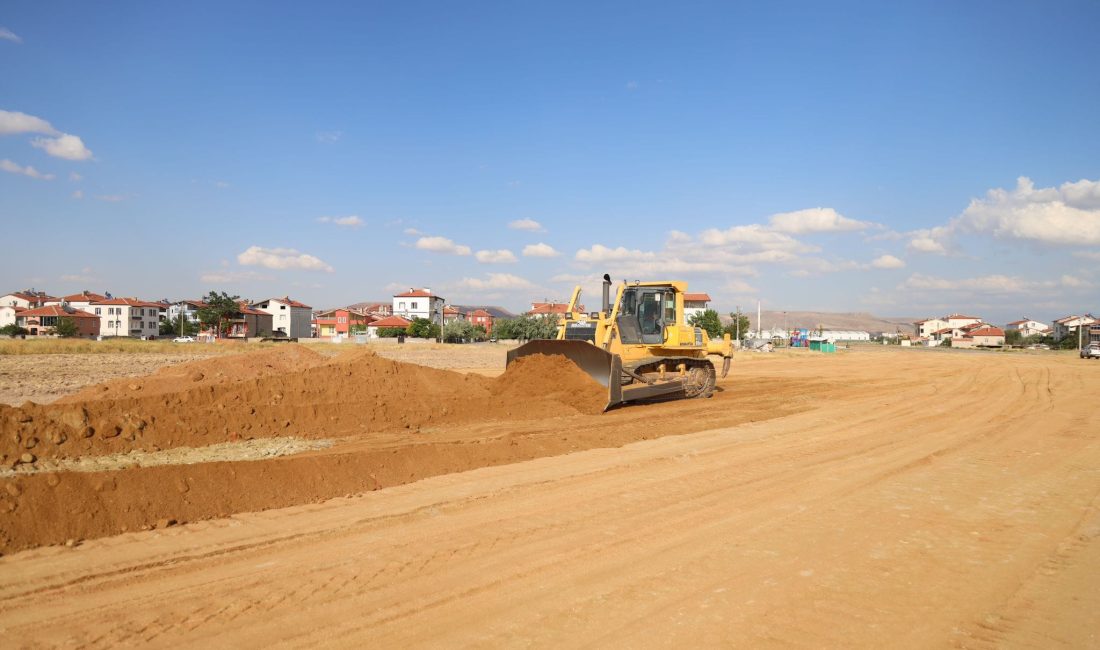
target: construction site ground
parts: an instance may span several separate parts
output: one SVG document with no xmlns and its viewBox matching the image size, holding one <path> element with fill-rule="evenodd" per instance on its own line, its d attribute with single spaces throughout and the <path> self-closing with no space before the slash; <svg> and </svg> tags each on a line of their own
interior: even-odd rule
<svg viewBox="0 0 1100 650">
<path fill-rule="evenodd" d="M 319 354 L 303 346 L 276 347 L 239 357 L 219 356 L 81 388 L 49 405 L 0 406 L 0 636 L 8 647 L 136 645 L 462 647 L 1100 647 L 1100 365 L 1063 353 L 1031 354 L 866 348 L 827 355 L 808 353 L 740 354 L 713 398 L 631 406 L 600 414 L 600 387 L 551 359 L 536 359 L 502 374 L 503 346 L 426 346 Z M 435 368 L 397 363 L 402 354 Z"/>
</svg>

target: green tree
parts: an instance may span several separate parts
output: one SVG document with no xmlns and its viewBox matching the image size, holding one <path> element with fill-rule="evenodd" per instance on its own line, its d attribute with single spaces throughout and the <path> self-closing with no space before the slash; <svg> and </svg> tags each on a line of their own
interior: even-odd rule
<svg viewBox="0 0 1100 650">
<path fill-rule="evenodd" d="M 704 311 L 695 313 L 690 319 L 688 323 L 695 327 L 699 327 L 707 332 L 708 336 L 713 339 L 721 338 L 723 332 L 723 328 L 718 313 L 712 309 L 708 309 Z"/>
<path fill-rule="evenodd" d="M 428 319 L 424 318 L 414 318 L 412 322 L 407 326 L 406 331 L 407 335 L 416 338 L 436 338 L 440 336 L 440 330 L 439 326 Z"/>
<path fill-rule="evenodd" d="M 750 328 L 749 316 L 743 314 L 739 316 L 735 313 L 731 311 L 730 316 L 733 320 L 729 325 L 725 326 L 722 331 L 724 334 L 728 332 L 735 341 L 738 337 L 745 338 Z M 740 325 L 738 329 L 738 321 L 740 321 Z"/>
<path fill-rule="evenodd" d="M 539 318 L 541 317 L 522 316 L 518 318 L 497 320 L 494 324 L 494 336 L 499 339 L 511 339 L 530 340 L 551 339 L 556 338 L 559 321 L 556 316 Z"/>
<path fill-rule="evenodd" d="M 484 328 L 474 325 L 468 321 L 461 319 L 456 319 L 444 325 L 442 335 L 445 342 L 452 343 L 456 343 L 470 341 L 484 340 L 485 336 Z"/>
<path fill-rule="evenodd" d="M 159 332 L 161 336 L 185 336 L 197 334 L 199 329 L 198 324 L 189 319 L 182 313 L 175 319 L 166 319 L 160 323 Z"/>
<path fill-rule="evenodd" d="M 198 318 L 202 324 L 208 327 L 215 327 L 218 337 L 222 335 L 226 326 L 224 321 L 233 318 L 240 311 L 239 296 L 230 296 L 224 292 L 211 291 L 204 299 L 205 305 L 197 311 Z"/>
<path fill-rule="evenodd" d="M 1005 345 L 1021 345 L 1023 338 L 1021 332 L 1018 330 L 1005 330 Z"/>
<path fill-rule="evenodd" d="M 406 334 L 406 328 L 396 327 L 378 327 L 376 333 L 379 338 L 394 338 Z"/>
<path fill-rule="evenodd" d="M 53 329 L 54 334 L 62 338 L 71 338 L 79 335 L 79 329 L 74 319 L 67 316 L 63 316 L 58 318 L 57 322 Z"/>
<path fill-rule="evenodd" d="M 28 330 L 13 323 L 0 327 L 0 335 L 5 336 L 13 337 L 29 334 Z"/>
</svg>

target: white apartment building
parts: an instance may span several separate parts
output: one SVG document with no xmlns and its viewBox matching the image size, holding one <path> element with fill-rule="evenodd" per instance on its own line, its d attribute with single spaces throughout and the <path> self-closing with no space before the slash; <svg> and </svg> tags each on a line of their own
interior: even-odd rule
<svg viewBox="0 0 1100 650">
<path fill-rule="evenodd" d="M 416 318 L 423 318 L 428 319 L 435 323 L 441 323 L 445 302 L 443 297 L 433 294 L 429 288 L 416 289 L 411 287 L 408 291 L 393 296 L 393 302 L 392 315 L 399 316 L 411 321 Z"/>
<path fill-rule="evenodd" d="M 1028 337 L 1036 335 L 1040 335 L 1044 336 L 1051 333 L 1051 329 L 1044 323 L 1025 318 L 1024 319 L 1008 323 L 1005 328 L 1006 331 L 1018 331 L 1022 337 Z"/>
<path fill-rule="evenodd" d="M 705 293 L 687 293 L 683 294 L 685 322 L 690 322 L 692 317 L 707 310 L 708 304 L 711 300 L 710 296 Z"/>
<path fill-rule="evenodd" d="M 110 295 L 103 295 L 85 290 L 80 293 L 52 299 L 45 302 L 44 306 L 58 305 L 59 306 L 67 306 L 73 309 L 85 311 L 92 313 L 90 307 L 92 303 L 111 299 Z"/>
<path fill-rule="evenodd" d="M 934 334 L 951 326 L 946 319 L 938 318 L 931 318 L 920 321 L 914 322 L 916 336 L 919 338 L 932 338 Z"/>
<path fill-rule="evenodd" d="M 1078 328 L 1091 325 L 1097 323 L 1097 319 L 1090 314 L 1082 316 L 1068 316 L 1053 322 L 1053 337 L 1055 341 L 1060 341 L 1069 336 L 1078 336 Z"/>
<path fill-rule="evenodd" d="M 30 290 L 13 292 L 0 296 L 0 305 L 7 306 L 18 307 L 24 309 L 29 309 L 44 306 L 50 301 L 57 299 L 42 292 Z"/>
<path fill-rule="evenodd" d="M 84 310 L 100 318 L 99 335 L 113 337 L 155 338 L 159 332 L 159 322 L 160 304 L 131 298 L 113 298 L 91 302 Z"/>
<path fill-rule="evenodd" d="M 272 315 L 272 331 L 276 333 L 280 332 L 291 338 L 300 338 L 307 339 L 311 337 L 312 325 L 312 307 L 285 296 L 281 298 L 273 298 L 251 304 L 251 308 L 268 313 Z"/>
</svg>

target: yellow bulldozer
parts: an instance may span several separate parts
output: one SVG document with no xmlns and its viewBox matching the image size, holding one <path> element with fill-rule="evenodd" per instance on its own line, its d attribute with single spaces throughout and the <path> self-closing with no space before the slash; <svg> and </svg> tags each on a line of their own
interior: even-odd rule
<svg viewBox="0 0 1100 650">
<path fill-rule="evenodd" d="M 507 364 L 527 355 L 563 355 L 609 390 L 606 410 L 624 402 L 711 397 L 719 374 L 708 356 L 722 357 L 722 378 L 728 373 L 733 347 L 728 332 L 721 340 L 711 341 L 706 331 L 688 324 L 685 319 L 684 300 L 687 284 L 679 281 L 622 283 L 611 301 L 612 280 L 604 274 L 601 311 L 589 313 L 577 312 L 581 286 L 575 288 L 554 340 L 531 341 L 508 352 Z"/>
</svg>

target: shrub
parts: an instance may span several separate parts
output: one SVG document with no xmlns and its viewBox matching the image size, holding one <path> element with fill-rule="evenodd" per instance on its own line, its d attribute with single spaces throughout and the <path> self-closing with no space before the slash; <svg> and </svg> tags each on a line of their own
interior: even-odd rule
<svg viewBox="0 0 1100 650">
<path fill-rule="evenodd" d="M 11 324 L 0 327 L 0 335 L 7 336 L 14 338 L 14 337 L 28 334 L 29 330 L 14 324 Z"/>
</svg>

